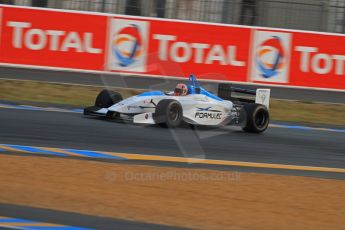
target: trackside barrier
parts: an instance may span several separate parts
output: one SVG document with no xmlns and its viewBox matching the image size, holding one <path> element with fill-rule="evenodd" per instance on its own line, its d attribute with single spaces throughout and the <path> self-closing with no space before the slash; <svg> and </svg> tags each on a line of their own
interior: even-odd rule
<svg viewBox="0 0 345 230">
<path fill-rule="evenodd" d="M 345 35 L 300 31 L 194 22 L 83 12 L 31 8 L 0 5 L 0 64 L 84 71 L 100 71 L 126 73 L 134 73 L 143 75 L 180 77 L 193 73 L 203 79 L 210 80 L 257 84 L 265 84 L 292 87 L 301 87 L 345 91 Z"/>
</svg>

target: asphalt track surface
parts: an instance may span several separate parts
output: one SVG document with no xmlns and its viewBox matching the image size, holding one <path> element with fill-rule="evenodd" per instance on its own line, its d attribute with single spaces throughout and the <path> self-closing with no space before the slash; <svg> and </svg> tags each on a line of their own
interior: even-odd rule
<svg viewBox="0 0 345 230">
<path fill-rule="evenodd" d="M 0 204 L 0 216 L 10 217 L 11 218 L 28 220 L 43 223 L 57 224 L 62 225 L 66 225 L 66 228 L 48 228 L 39 227 L 35 229 L 69 229 L 70 226 L 76 227 L 80 227 L 80 230 L 87 229 L 107 229 L 111 230 L 116 229 L 126 229 L 141 230 L 176 229 L 183 229 L 168 226 L 134 222 L 121 220 L 110 218 L 102 217 L 98 217 L 69 212 L 58 211 L 47 209 L 27 207 L 23 206 L 6 204 Z M 1 226 L 1 221 L 0 223 L 0 229 L 8 229 Z M 29 227 L 27 228 L 23 227 L 18 229 L 30 229 Z"/>
<path fill-rule="evenodd" d="M 242 132 L 238 127 L 219 129 L 198 129 L 194 130 L 189 128 L 173 129 L 166 129 L 154 126 L 141 126 L 104 120 L 95 118 L 88 118 L 76 113 L 53 112 L 10 109 L 0 109 L 0 139 L 2 144 L 8 144 L 89 150 L 141 154 L 195 158 L 202 158 L 220 160 L 308 166 L 338 168 L 345 169 L 345 132 L 335 132 L 281 128 L 270 128 L 263 134 L 251 134 Z M 310 171 L 263 169 L 252 167 L 225 167 L 214 165 L 182 164 L 175 163 L 167 165 L 182 167 L 203 167 L 214 169 L 248 171 L 271 173 L 280 173 L 292 175 L 298 175 L 345 179 L 345 173 L 333 173 Z M 168 163 L 158 162 L 153 164 L 164 165 Z"/>
<path fill-rule="evenodd" d="M 176 80 L 157 78 L 153 78 L 133 76 L 123 76 L 116 74 L 109 75 L 101 74 L 83 73 L 60 71 L 43 70 L 8 67 L 0 67 L 0 78 L 43 81 L 50 82 L 68 83 L 88 85 L 101 86 L 107 86 L 122 87 L 143 89 L 154 90 L 152 89 L 161 90 L 172 90 L 178 82 L 182 80 Z M 345 92 L 332 92 L 317 90 L 296 89 L 261 86 L 265 88 L 271 88 L 271 98 L 295 100 L 312 101 L 331 103 L 345 103 Z M 217 91 L 218 83 L 202 83 L 206 88 L 215 92 Z M 248 88 L 256 88 L 259 86 L 245 86 Z M 243 85 L 235 85 L 233 86 L 243 87 Z"/>
</svg>

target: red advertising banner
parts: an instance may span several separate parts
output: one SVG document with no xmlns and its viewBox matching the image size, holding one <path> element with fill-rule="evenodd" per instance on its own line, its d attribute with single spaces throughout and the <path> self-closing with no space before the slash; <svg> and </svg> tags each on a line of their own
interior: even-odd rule
<svg viewBox="0 0 345 230">
<path fill-rule="evenodd" d="M 316 87 L 334 89 L 341 89 L 345 90 L 345 46 L 343 45 L 345 42 L 345 36 L 341 35 L 337 36 L 333 35 L 294 32 L 293 35 L 291 65 L 290 84 L 296 86 Z"/>
<path fill-rule="evenodd" d="M 118 71 L 132 71 L 155 75 L 174 76 L 182 77 L 192 73 L 197 74 L 200 78 L 229 81 L 246 81 L 248 72 L 247 67 L 251 30 L 247 28 L 225 26 L 217 25 L 209 25 L 186 22 L 182 22 L 163 20 L 134 20 L 131 18 L 119 18 L 117 17 L 112 19 L 110 26 L 110 46 L 108 61 L 111 70 Z M 126 63 L 126 55 L 131 58 Z M 125 41 L 126 36 L 131 38 Z"/>
<path fill-rule="evenodd" d="M 341 35 L 303 32 L 271 30 L 264 30 L 254 30 L 252 50 L 252 55 L 251 76 L 250 81 L 258 83 L 266 83 L 293 86 L 316 88 L 341 89 L 345 90 L 345 47 L 339 44 L 345 43 L 345 36 Z"/>
<path fill-rule="evenodd" d="M 0 9 L 0 63 L 5 63 L 17 65 L 36 66 L 40 68 L 50 67 L 70 70 L 99 71 L 129 73 L 140 75 L 180 77 L 184 77 L 192 73 L 202 79 L 246 83 L 339 90 L 345 90 L 345 46 L 341 45 L 345 42 L 345 36 L 336 34 L 318 33 L 288 30 L 270 29 L 181 21 L 177 20 L 157 19 L 127 16 L 117 16 L 87 13 L 79 13 L 57 10 L 6 6 L 2 5 Z"/>
<path fill-rule="evenodd" d="M 344 90 L 345 88 L 344 74 L 345 49 L 329 44 L 340 44 L 345 41 L 345 37 L 341 35 L 291 31 L 287 30 L 270 30 L 233 26 L 150 19 L 121 17 L 113 17 L 110 25 L 109 32 L 108 70 L 114 71 L 135 72 L 160 76 L 186 76 L 192 73 L 203 79 L 236 82 L 246 82 L 260 84 L 280 85 L 294 87 L 322 88 Z"/>
<path fill-rule="evenodd" d="M 172 67 L 163 69 L 166 75 L 175 75 L 179 76 L 194 73 L 201 77 L 210 79 L 233 81 L 246 81 L 248 72 L 248 58 L 251 30 L 247 28 L 213 25 L 197 24 L 181 22 L 163 21 L 152 21 L 150 29 L 151 33 L 149 54 L 149 63 L 157 63 L 159 68 L 167 66 Z M 159 69 L 152 68 L 147 70 L 153 74 L 161 74 Z"/>
<path fill-rule="evenodd" d="M 1 45 L 0 62 L 16 64 L 57 67 L 81 69 L 94 70 L 103 70 L 104 66 L 104 55 L 107 25 L 107 17 L 84 14 L 74 13 L 57 12 L 50 10 L 38 10 L 38 9 L 3 7 L 2 18 L 2 28 Z"/>
</svg>

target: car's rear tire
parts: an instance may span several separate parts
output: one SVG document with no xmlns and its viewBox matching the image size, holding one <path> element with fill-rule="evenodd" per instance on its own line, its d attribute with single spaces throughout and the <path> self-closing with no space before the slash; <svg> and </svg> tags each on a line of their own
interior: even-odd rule
<svg viewBox="0 0 345 230">
<path fill-rule="evenodd" d="M 175 128 L 176 127 L 180 126 L 183 122 L 183 112 L 181 104 L 178 101 L 169 99 L 160 100 L 156 107 L 155 112 L 153 115 L 153 120 L 154 118 L 155 123 L 163 127 Z"/>
<path fill-rule="evenodd" d="M 257 133 L 261 133 L 265 131 L 267 128 L 269 124 L 269 113 L 267 109 L 264 105 L 252 103 L 247 103 L 249 104 L 244 104 L 244 105 L 241 112 L 241 116 L 244 121 L 243 124 L 243 130 L 247 132 Z"/>
<path fill-rule="evenodd" d="M 122 95 L 119 93 L 112 91 L 104 89 L 98 95 L 95 101 L 95 106 L 102 108 L 107 108 L 123 100 Z"/>
</svg>

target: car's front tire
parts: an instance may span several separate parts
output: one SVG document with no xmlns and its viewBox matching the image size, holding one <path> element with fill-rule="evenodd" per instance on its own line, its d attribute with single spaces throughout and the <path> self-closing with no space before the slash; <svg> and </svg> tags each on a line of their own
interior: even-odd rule
<svg viewBox="0 0 345 230">
<path fill-rule="evenodd" d="M 107 108 L 123 100 L 122 95 L 119 93 L 105 89 L 100 92 L 96 98 L 94 106 L 92 106 L 85 108 L 83 114 L 86 115 L 100 115 L 95 112 L 103 108 Z M 106 115 L 106 118 L 111 119 L 115 119 L 119 117 L 119 114 L 113 111 L 108 111 Z"/>
<path fill-rule="evenodd" d="M 122 96 L 120 93 L 104 89 L 98 95 L 95 101 L 95 106 L 102 108 L 107 108 L 123 100 Z"/>
<path fill-rule="evenodd" d="M 160 100 L 156 107 L 155 112 L 153 115 L 153 118 L 156 124 L 166 127 L 173 128 L 180 126 L 183 122 L 183 112 L 181 104 L 178 101 L 169 99 Z"/>
</svg>

